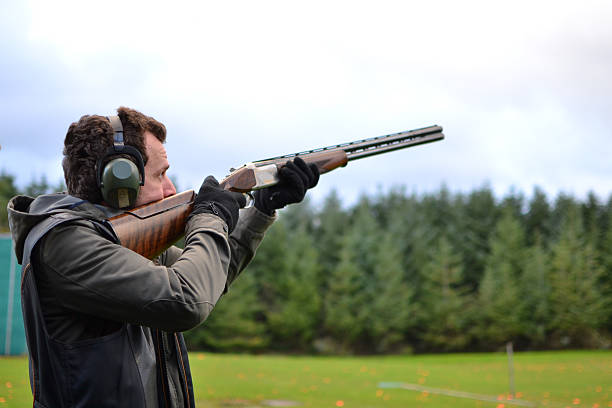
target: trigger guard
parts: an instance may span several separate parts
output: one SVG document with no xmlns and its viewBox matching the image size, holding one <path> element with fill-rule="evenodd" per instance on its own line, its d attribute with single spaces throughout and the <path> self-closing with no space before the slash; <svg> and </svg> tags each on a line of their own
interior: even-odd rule
<svg viewBox="0 0 612 408">
<path fill-rule="evenodd" d="M 254 206 L 254 198 L 252 192 L 247 192 L 242 194 L 246 197 L 246 205 L 242 208 L 246 209 L 250 208 Z"/>
</svg>

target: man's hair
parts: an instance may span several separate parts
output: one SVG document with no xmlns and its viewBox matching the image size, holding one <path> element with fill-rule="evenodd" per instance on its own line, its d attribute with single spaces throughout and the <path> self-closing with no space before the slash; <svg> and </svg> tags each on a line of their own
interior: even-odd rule
<svg viewBox="0 0 612 408">
<path fill-rule="evenodd" d="M 101 192 L 97 184 L 97 163 L 113 145 L 113 129 L 108 119 L 104 116 L 92 115 L 86 115 L 70 125 L 65 138 L 62 164 L 68 193 L 72 195 L 94 203 L 99 203 L 103 200 Z M 141 153 L 145 166 L 148 160 L 146 150 L 144 133 L 149 130 L 160 142 L 164 143 L 166 138 L 166 130 L 164 125 L 153 118 L 132 109 L 120 106 L 117 111 L 123 126 L 124 143 L 134 147 Z M 130 159 L 130 156 L 123 156 Z M 105 161 L 101 166 L 106 165 Z"/>
</svg>

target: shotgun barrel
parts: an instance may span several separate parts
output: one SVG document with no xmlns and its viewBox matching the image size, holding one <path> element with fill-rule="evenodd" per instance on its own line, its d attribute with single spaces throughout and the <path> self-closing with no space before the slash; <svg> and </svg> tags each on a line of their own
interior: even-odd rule
<svg viewBox="0 0 612 408">
<path fill-rule="evenodd" d="M 279 156 L 262 160 L 254 161 L 253 164 L 258 167 L 271 164 L 285 163 L 286 161 L 296 157 L 300 157 L 327 152 L 338 151 L 340 150 L 345 152 L 347 157 L 347 161 L 355 160 L 409 147 L 432 142 L 444 139 L 443 128 L 437 125 L 428 127 L 360 140 L 296 153 Z"/>
</svg>

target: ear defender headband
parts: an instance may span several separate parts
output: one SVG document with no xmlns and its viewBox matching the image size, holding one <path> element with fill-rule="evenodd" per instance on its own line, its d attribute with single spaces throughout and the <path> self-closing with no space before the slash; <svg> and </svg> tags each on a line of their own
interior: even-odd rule
<svg viewBox="0 0 612 408">
<path fill-rule="evenodd" d="M 140 153 L 135 147 L 124 145 L 123 134 L 123 128 L 119 116 L 110 116 L 107 117 L 114 131 L 114 144 L 97 163 L 97 182 L 106 203 L 116 208 L 122 208 L 133 207 L 135 203 L 139 192 L 140 186 L 144 185 L 144 163 Z M 128 155 L 134 159 L 136 164 L 130 160 L 122 157 L 112 159 L 102 168 L 102 164 L 110 157 L 116 156 L 121 154 Z"/>
</svg>

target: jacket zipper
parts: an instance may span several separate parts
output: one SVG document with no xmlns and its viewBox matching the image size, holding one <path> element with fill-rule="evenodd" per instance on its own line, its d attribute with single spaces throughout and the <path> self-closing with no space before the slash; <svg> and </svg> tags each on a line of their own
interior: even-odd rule
<svg viewBox="0 0 612 408">
<path fill-rule="evenodd" d="M 165 352 L 162 346 L 162 340 L 160 337 L 160 330 L 156 328 L 155 333 L 156 339 L 155 344 L 157 351 L 158 363 L 160 371 L 160 379 L 162 386 L 165 407 L 170 407 L 169 403 L 167 390 L 167 373 L 165 361 Z"/>
<path fill-rule="evenodd" d="M 182 369 L 181 374 L 184 386 L 184 397 L 187 401 L 187 407 L 191 407 L 190 398 L 190 391 L 187 379 L 186 369 L 185 368 L 183 355 L 181 349 L 181 344 L 179 341 L 177 333 L 174 333 L 175 347 L 177 351 L 177 359 L 179 360 L 181 369 Z"/>
</svg>

